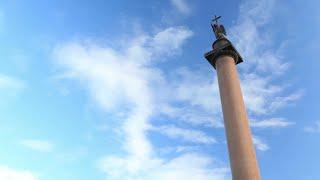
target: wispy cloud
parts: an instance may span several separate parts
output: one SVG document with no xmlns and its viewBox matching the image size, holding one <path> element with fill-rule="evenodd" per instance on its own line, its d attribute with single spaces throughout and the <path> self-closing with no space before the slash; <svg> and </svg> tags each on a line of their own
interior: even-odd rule
<svg viewBox="0 0 320 180">
<path fill-rule="evenodd" d="M 207 78 L 211 76 L 211 73 L 202 69 L 200 70 L 192 70 L 186 67 L 182 67 L 175 70 L 174 74 L 169 86 L 173 87 L 171 91 L 175 92 L 177 93 L 171 95 L 168 103 L 161 112 L 171 118 L 177 120 L 181 120 L 193 125 L 201 126 L 220 127 L 224 127 L 221 118 L 221 108 L 219 92 L 218 87 L 218 83 L 216 78 Z M 175 102 L 183 103 L 183 106 L 181 107 L 174 106 Z"/>
<path fill-rule="evenodd" d="M 129 178 L 130 179 L 148 179 L 161 180 L 165 179 L 169 180 L 184 179 L 191 179 L 189 178 L 200 180 L 225 180 L 230 178 L 228 174 L 229 170 L 226 168 L 221 168 L 219 163 L 215 162 L 210 158 L 201 154 L 187 153 L 172 159 L 168 161 L 151 161 L 147 167 L 141 172 L 137 173 Z M 100 169 L 110 174 L 112 179 L 128 179 L 128 177 L 128 176 L 123 175 L 131 172 L 122 172 L 127 168 L 129 162 L 122 159 L 110 159 L 110 157 L 106 157 L 99 162 Z M 193 162 L 191 163 L 185 163 L 187 162 Z"/>
<path fill-rule="evenodd" d="M 55 61 L 63 71 L 61 78 L 78 79 L 88 89 L 93 99 L 105 110 L 117 114 L 125 114 L 118 117 L 122 125 L 120 132 L 124 149 L 127 155 L 121 156 L 108 155 L 99 162 L 99 167 L 114 179 L 158 179 L 162 177 L 175 178 L 182 179 L 191 173 L 201 179 L 216 178 L 220 179 L 227 175 L 224 169 L 220 171 L 220 166 L 210 170 L 208 165 L 212 163 L 210 158 L 202 154 L 182 155 L 168 161 L 158 156 L 146 134 L 153 127 L 150 122 L 151 116 L 155 115 L 162 110 L 162 107 L 168 105 L 168 99 L 174 97 L 171 90 L 172 85 L 168 82 L 161 69 L 154 66 L 155 62 L 161 62 L 165 60 L 167 56 L 175 55 L 180 52 L 181 47 L 186 40 L 191 37 L 193 33 L 189 29 L 182 27 L 170 27 L 159 32 L 152 36 L 145 34 L 139 36 L 130 41 L 121 49 L 116 49 L 95 43 L 73 42 L 61 44 L 55 48 L 54 55 Z M 180 131 L 175 134 L 171 131 L 170 135 L 182 137 L 189 141 L 191 136 L 198 138 L 198 143 L 206 143 L 213 142 L 215 139 L 207 137 L 204 133 L 179 128 L 175 128 Z M 186 167 L 182 166 L 177 169 L 170 169 L 171 166 L 181 162 L 181 159 L 198 162 Z M 167 134 L 172 129 L 166 128 Z"/>
<path fill-rule="evenodd" d="M 245 62 L 239 65 L 240 71 L 241 82 L 245 103 L 250 116 L 256 117 L 258 119 L 264 115 L 268 114 L 269 116 L 281 108 L 286 107 L 299 99 L 303 94 L 303 92 L 299 90 L 291 92 L 285 92 L 287 85 L 277 84 L 275 80 L 291 67 L 289 63 L 285 62 L 285 56 L 281 53 L 281 49 L 284 47 L 286 42 L 282 42 L 278 45 L 273 43 L 272 34 L 273 31 L 272 26 L 269 26 L 273 15 L 276 9 L 277 2 L 273 0 L 261 0 L 257 1 L 253 0 L 245 0 L 240 6 L 240 11 L 237 22 L 230 30 L 230 37 L 241 54 L 245 61 Z M 264 128 L 287 127 L 295 123 L 289 121 L 282 117 L 278 118 L 271 118 L 268 120 L 253 120 L 250 125 L 255 128 Z M 259 138 L 255 137 L 253 139 L 257 149 L 264 151 L 269 149 L 268 145 Z"/>
<path fill-rule="evenodd" d="M 182 140 L 183 141 L 194 143 L 209 144 L 215 143 L 216 142 L 215 138 L 211 137 L 207 135 L 202 131 L 189 129 L 181 128 L 177 127 L 173 125 L 169 125 L 171 126 L 162 126 L 155 128 L 154 129 L 154 130 L 171 138 L 178 139 Z"/>
<path fill-rule="evenodd" d="M 19 143 L 22 145 L 28 148 L 36 151 L 45 152 L 52 152 L 54 148 L 54 146 L 51 142 L 42 140 L 26 139 L 28 140 L 23 140 Z"/>
<path fill-rule="evenodd" d="M 2 74 L 0 74 L 0 90 L 20 90 L 24 88 L 25 88 L 25 84 L 20 80 L 16 78 Z"/>
<path fill-rule="evenodd" d="M 256 148 L 261 151 L 265 151 L 269 150 L 269 147 L 263 140 L 256 136 L 253 136 L 253 142 Z"/>
<path fill-rule="evenodd" d="M 320 121 L 316 121 L 313 125 L 306 126 L 304 129 L 305 132 L 314 133 L 320 133 Z"/>
<path fill-rule="evenodd" d="M 37 178 L 37 176 L 33 173 L 29 171 L 25 170 L 18 170 L 10 168 L 6 166 L 0 166 L 0 179 L 3 180 L 36 180 Z"/>
<path fill-rule="evenodd" d="M 178 11 L 184 14 L 187 14 L 191 12 L 191 8 L 189 6 L 187 2 L 187 0 L 170 0 L 171 2 L 175 7 Z"/>
<path fill-rule="evenodd" d="M 273 127 L 277 128 L 282 127 L 286 127 L 294 124 L 295 123 L 285 120 L 287 119 L 281 118 L 270 118 L 272 119 L 258 120 L 251 120 L 250 123 L 251 127 L 264 128 L 268 128 Z"/>
<path fill-rule="evenodd" d="M 178 153 L 192 152 L 196 152 L 198 150 L 203 146 L 199 145 L 182 145 L 180 146 L 169 146 L 157 149 L 157 151 L 161 154 Z"/>
<path fill-rule="evenodd" d="M 122 129 L 125 135 L 125 145 L 126 149 L 130 154 L 138 159 L 144 157 L 149 157 L 152 150 L 151 144 L 147 139 L 145 133 L 148 129 L 150 125 L 148 121 L 154 110 L 154 105 L 155 97 L 151 84 L 155 86 L 163 80 L 161 71 L 151 66 L 151 62 L 155 61 L 154 57 L 162 54 L 165 56 L 174 52 L 178 51 L 183 41 L 191 36 L 192 32 L 185 28 L 180 27 L 166 29 L 158 33 L 153 37 L 146 35 L 142 35 L 136 38 L 126 45 L 123 50 L 117 51 L 111 48 L 104 48 L 96 44 L 68 43 L 58 47 L 55 51 L 56 62 L 66 71 L 65 74 L 71 75 L 67 78 L 76 78 L 85 83 L 95 101 L 103 108 L 108 111 L 115 112 L 122 111 L 128 108 L 130 112 L 126 111 Z M 154 44 L 159 44 L 164 46 L 154 47 Z M 173 36 L 173 33 L 182 34 L 179 36 Z M 165 42 L 170 41 L 170 43 Z"/>
<path fill-rule="evenodd" d="M 246 61 L 241 67 L 244 70 L 250 71 L 255 70 L 261 73 L 266 73 L 272 70 L 273 74 L 280 74 L 284 72 L 289 67 L 287 62 L 283 62 L 283 58 L 281 54 L 278 50 L 282 46 L 275 48 L 275 44 L 272 43 L 272 36 L 269 35 L 273 32 L 267 27 L 275 10 L 276 1 L 272 0 L 261 0 L 257 1 L 251 0 L 245 0 L 240 6 L 240 11 L 238 20 L 235 26 L 233 26 L 230 32 L 230 38 L 235 42 L 236 46 Z"/>
<path fill-rule="evenodd" d="M 239 17 L 236 23 L 230 30 L 230 37 L 233 41 L 245 60 L 245 62 L 238 67 L 241 69 L 241 78 L 244 97 L 249 113 L 258 116 L 268 113 L 269 115 L 281 108 L 286 107 L 299 99 L 303 94 L 303 92 L 299 90 L 291 92 L 285 92 L 286 88 L 286 85 L 275 83 L 275 79 L 282 75 L 290 66 L 285 60 L 285 58 L 280 49 L 284 47 L 286 42 L 283 42 L 278 46 L 274 43 L 271 35 L 273 31 L 272 26 L 269 25 L 275 10 L 274 6 L 277 6 L 277 2 L 273 0 L 269 1 L 265 0 L 256 1 L 252 0 L 247 0 L 241 3 Z M 266 124 L 265 121 L 260 123 Z M 276 123 L 274 119 L 272 123 Z M 279 118 L 277 122 L 279 125 Z M 281 124 L 284 125 L 283 121 Z"/>
</svg>

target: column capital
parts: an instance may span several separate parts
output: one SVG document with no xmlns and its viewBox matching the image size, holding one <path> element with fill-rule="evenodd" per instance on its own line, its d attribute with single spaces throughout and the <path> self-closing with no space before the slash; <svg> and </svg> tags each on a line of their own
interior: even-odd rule
<svg viewBox="0 0 320 180">
<path fill-rule="evenodd" d="M 243 60 L 241 56 L 232 44 L 226 37 L 221 37 L 223 38 L 220 38 L 215 41 L 212 46 L 213 50 L 205 54 L 205 57 L 214 68 L 216 69 L 216 62 L 220 56 L 230 56 L 235 60 L 235 64 L 239 64 L 239 63 L 243 62 Z"/>
</svg>

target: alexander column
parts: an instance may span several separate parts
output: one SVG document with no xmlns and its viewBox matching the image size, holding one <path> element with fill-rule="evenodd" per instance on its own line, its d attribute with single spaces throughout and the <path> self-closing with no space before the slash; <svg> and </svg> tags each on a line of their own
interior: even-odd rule
<svg viewBox="0 0 320 180">
<path fill-rule="evenodd" d="M 218 20 L 221 16 L 214 18 L 211 25 L 216 36 L 216 40 L 212 46 L 213 50 L 205 54 L 205 57 L 209 62 L 217 71 L 220 95 L 223 113 L 225 129 L 227 138 L 230 162 L 233 180 L 260 180 L 260 175 L 254 147 L 246 111 L 244 103 L 237 71 L 236 65 L 243 62 L 242 58 L 230 41 L 226 38 L 226 32 L 223 25 L 218 24 Z"/>
</svg>

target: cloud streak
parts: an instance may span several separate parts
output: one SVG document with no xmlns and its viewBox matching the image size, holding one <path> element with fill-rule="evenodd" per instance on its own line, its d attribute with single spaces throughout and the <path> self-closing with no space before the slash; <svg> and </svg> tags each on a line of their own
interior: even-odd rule
<svg viewBox="0 0 320 180">
<path fill-rule="evenodd" d="M 43 152 L 52 152 L 54 148 L 54 146 L 51 142 L 42 140 L 26 139 L 28 140 L 23 140 L 19 143 L 24 146 L 25 146 L 25 147 L 36 151 Z"/>
<path fill-rule="evenodd" d="M 253 142 L 256 148 L 261 151 L 265 151 L 269 150 L 269 146 L 260 138 L 256 136 L 253 136 Z"/>
<path fill-rule="evenodd" d="M 0 74 L 0 90 L 20 90 L 24 88 L 25 88 L 25 84 L 20 80 L 16 78 L 13 78 L 13 77 L 2 74 Z"/>
<path fill-rule="evenodd" d="M 201 131 L 189 129 L 181 128 L 172 125 L 170 126 L 161 126 L 153 129 L 157 132 L 167 136 L 174 139 L 181 139 L 182 141 L 194 143 L 207 144 L 211 144 L 216 142 L 215 138 L 208 136 L 203 132 Z"/>
<path fill-rule="evenodd" d="M 174 7 L 181 13 L 185 14 L 189 14 L 191 11 L 191 9 L 187 3 L 186 0 L 170 0 Z"/>
<path fill-rule="evenodd" d="M 292 122 L 290 122 L 283 118 L 272 118 L 270 119 L 262 120 L 256 121 L 258 120 L 251 120 L 250 125 L 252 126 L 250 127 L 261 128 L 274 128 L 272 127 L 277 128 L 290 126 L 295 124 Z"/>
<path fill-rule="evenodd" d="M 0 166 L 0 179 L 5 180 L 36 180 L 37 178 L 35 174 L 29 171 L 23 170 L 18 170 L 10 168 L 6 166 Z"/>
<path fill-rule="evenodd" d="M 312 133 L 320 133 L 320 121 L 315 121 L 313 125 L 306 126 L 304 129 L 305 132 Z"/>
</svg>

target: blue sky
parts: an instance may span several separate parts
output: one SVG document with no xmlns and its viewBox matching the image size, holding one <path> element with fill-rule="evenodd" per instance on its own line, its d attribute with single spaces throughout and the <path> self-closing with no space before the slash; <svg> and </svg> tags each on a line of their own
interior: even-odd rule
<svg viewBox="0 0 320 180">
<path fill-rule="evenodd" d="M 214 14 L 221 15 L 229 37 L 245 59 L 238 67 L 258 158 L 263 179 L 274 179 L 314 180 L 320 178 L 318 166 L 320 149 L 319 76 L 320 60 L 318 62 L 320 22 L 319 2 L 314 0 L 306 1 L 243 0 L 237 1 L 152 0 L 135 2 L 127 0 L 109 1 L 96 0 L 88 1 L 63 0 L 49 1 L 18 0 L 0 2 L 0 143 L 0 179 L 9 180 L 105 179 L 116 180 L 174 179 L 219 180 L 231 179 L 216 75 L 215 71 L 202 55 L 209 50 L 214 39 L 209 23 Z"/>
</svg>

